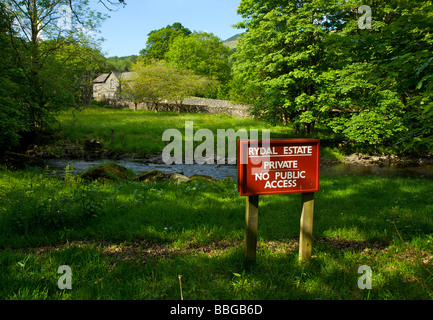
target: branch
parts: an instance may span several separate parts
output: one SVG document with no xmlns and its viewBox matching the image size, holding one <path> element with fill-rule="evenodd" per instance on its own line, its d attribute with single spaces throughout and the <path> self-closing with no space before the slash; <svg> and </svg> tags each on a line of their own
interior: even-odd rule
<svg viewBox="0 0 433 320">
<path fill-rule="evenodd" d="M 108 10 L 114 12 L 118 11 L 118 9 L 116 10 L 113 9 L 108 6 L 105 2 L 106 1 L 112 6 L 118 6 L 122 5 L 124 7 L 126 4 L 125 0 L 118 0 L 118 3 L 114 3 L 113 1 L 109 0 L 98 0 L 98 3 L 100 3 Z"/>
<path fill-rule="evenodd" d="M 31 41 L 31 37 L 28 33 L 26 29 L 25 25 L 23 25 L 21 20 L 17 13 L 13 10 L 11 10 L 12 15 L 14 16 L 14 21 L 15 19 L 18 23 L 20 28 L 25 36 L 29 42 Z M 12 1 L 13 3 L 16 7 L 23 15 L 27 15 L 21 7 L 14 1 Z M 13 21 L 12 22 L 13 24 Z"/>
<path fill-rule="evenodd" d="M 83 26 L 84 26 L 84 24 L 80 19 L 73 8 L 72 4 L 72 0 L 69 0 L 69 4 L 71 11 L 74 15 L 78 22 Z"/>
<path fill-rule="evenodd" d="M 59 0 L 54 3 L 53 3 L 51 7 L 46 10 L 47 13 L 43 16 L 42 15 L 39 19 L 41 22 L 45 20 L 47 17 L 51 16 L 53 12 L 56 7 L 61 1 L 62 0 Z M 43 9 L 41 12 L 41 16 L 44 11 Z"/>
</svg>

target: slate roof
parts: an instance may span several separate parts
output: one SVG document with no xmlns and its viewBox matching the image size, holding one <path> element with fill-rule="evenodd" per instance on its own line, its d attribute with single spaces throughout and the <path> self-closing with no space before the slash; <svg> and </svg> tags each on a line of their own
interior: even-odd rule
<svg viewBox="0 0 433 320">
<path fill-rule="evenodd" d="M 105 82 L 109 76 L 111 74 L 109 73 L 106 73 L 102 74 L 95 79 L 94 78 L 93 83 L 105 83 Z"/>
<path fill-rule="evenodd" d="M 95 79 L 94 78 L 93 83 L 105 83 L 108 78 L 111 74 L 114 74 L 116 78 L 120 79 L 129 80 L 133 79 L 133 77 L 135 73 L 133 72 L 126 72 L 120 73 L 122 72 L 118 72 L 112 71 L 114 72 L 106 73 L 102 74 Z"/>
</svg>

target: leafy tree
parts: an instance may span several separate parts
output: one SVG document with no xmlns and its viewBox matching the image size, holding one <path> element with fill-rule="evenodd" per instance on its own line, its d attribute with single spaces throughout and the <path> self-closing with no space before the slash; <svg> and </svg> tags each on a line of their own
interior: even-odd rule
<svg viewBox="0 0 433 320">
<path fill-rule="evenodd" d="M 184 99 L 189 96 L 198 92 L 205 90 L 213 82 L 204 77 L 198 76 L 187 70 L 178 68 L 163 61 L 155 61 L 146 64 L 139 62 L 132 65 L 133 76 L 129 79 L 123 79 L 121 83 L 123 98 L 128 99 L 133 101 L 136 111 L 138 104 L 143 103 L 153 106 L 153 109 L 157 112 L 162 101 L 167 100 L 174 102 L 180 109 Z"/>
<path fill-rule="evenodd" d="M 148 35 L 148 39 L 146 43 L 146 48 L 140 51 L 140 55 L 146 59 L 151 60 L 163 60 L 165 57 L 165 55 L 173 41 L 178 37 L 185 37 L 191 35 L 191 31 L 187 28 L 183 27 L 181 23 L 177 22 L 173 24 L 160 29 L 151 31 Z"/>
<path fill-rule="evenodd" d="M 46 65 L 41 71 L 40 76 L 43 79 L 49 79 L 55 76 L 55 81 L 45 81 L 44 94 L 53 103 L 58 107 L 73 107 L 78 108 L 90 105 L 93 95 L 93 79 L 102 72 L 107 69 L 107 63 L 105 58 L 101 53 L 99 49 L 90 43 L 83 43 L 79 44 L 69 43 L 61 47 L 47 58 Z M 40 45 L 50 45 L 47 41 Z"/>
<path fill-rule="evenodd" d="M 13 146 L 16 146 L 19 142 L 20 137 L 19 132 L 26 131 L 26 119 L 24 111 L 24 103 L 23 99 L 25 92 L 20 89 L 22 73 L 17 67 L 14 57 L 14 51 L 10 42 L 10 36 L 9 32 L 11 27 L 12 18 L 6 10 L 5 4 L 0 3 L 0 47 L 2 48 L 0 51 L 0 150 L 3 151 L 8 149 Z"/>
<path fill-rule="evenodd" d="M 274 123 L 279 122 L 290 124 L 298 131 L 302 128 L 309 134 L 320 121 L 347 140 L 364 147 L 370 145 L 386 145 L 396 150 L 415 148 L 433 151 L 431 122 L 433 113 L 432 96 L 433 60 L 432 45 L 433 9 L 430 1 L 362 1 L 349 0 L 344 2 L 319 0 L 303 1 L 287 1 L 243 0 L 238 8 L 238 12 L 245 20 L 237 26 L 247 30 L 240 38 L 234 60 L 233 96 L 238 100 L 254 104 L 254 113 Z M 357 24 L 360 17 L 357 9 L 361 4 L 368 5 L 373 9 L 372 29 L 360 29 Z"/>
<path fill-rule="evenodd" d="M 232 52 L 229 48 L 225 47 L 220 39 L 211 33 L 199 32 L 201 33 L 194 32 L 190 37 L 177 37 L 172 43 L 168 51 L 165 55 L 167 61 L 183 69 L 192 70 L 195 74 L 218 80 L 223 85 L 227 84 L 231 78 L 231 67 L 230 56 Z"/>
<path fill-rule="evenodd" d="M 107 58 L 108 68 L 109 66 L 110 71 L 124 72 L 128 72 L 131 71 L 131 65 L 137 61 L 138 56 L 134 55 L 130 55 L 132 56 L 121 57 L 117 57 L 117 56 Z"/>
<path fill-rule="evenodd" d="M 431 3 L 407 1 L 376 1 L 368 4 L 374 8 L 372 30 L 360 30 L 357 26 L 356 11 L 347 9 L 348 15 L 341 31 L 331 34 L 326 41 L 328 61 L 332 61 L 330 72 L 324 74 L 324 89 L 329 97 L 326 101 L 329 109 L 336 109 L 341 111 L 337 116 L 327 122 L 334 131 L 343 133 L 345 137 L 355 142 L 376 145 L 387 144 L 402 150 L 414 147 L 427 151 L 425 142 L 431 137 L 431 126 L 427 124 L 428 115 L 425 111 L 431 104 L 433 60 L 432 43 L 433 12 Z M 358 3 L 353 1 L 350 5 L 354 6 Z M 433 146 L 430 141 L 430 151 Z"/>
<path fill-rule="evenodd" d="M 61 108 L 63 99 L 58 95 L 57 84 L 59 72 L 51 73 L 46 71 L 54 69 L 49 65 L 56 59 L 52 56 L 69 45 L 74 44 L 86 46 L 90 38 L 88 34 L 96 29 L 101 21 L 105 18 L 101 13 L 91 10 L 87 0 L 31 0 L 27 1 L 11 0 L 5 0 L 6 6 L 12 17 L 9 33 L 17 35 L 10 38 L 17 60 L 18 65 L 26 79 L 27 84 L 25 90 L 29 91 L 24 104 L 26 109 L 30 131 L 36 132 L 44 129 L 53 112 Z M 107 0 L 99 2 L 107 4 Z M 65 89 L 60 91 L 64 93 Z"/>
<path fill-rule="evenodd" d="M 145 63 L 151 63 L 156 60 L 162 61 L 166 61 L 182 69 L 187 69 L 193 71 L 196 75 L 208 77 L 219 81 L 221 85 L 213 86 L 211 91 L 205 93 L 204 95 L 208 97 L 225 96 L 231 76 L 231 65 L 230 56 L 232 52 L 230 49 L 225 47 L 220 39 L 211 33 L 200 32 L 192 32 L 177 22 L 162 29 L 150 31 L 146 46 L 140 53 L 140 60 Z"/>
<path fill-rule="evenodd" d="M 332 6 L 328 1 L 263 1 L 243 0 L 238 8 L 238 13 L 246 20 L 237 26 L 247 30 L 239 40 L 235 56 L 233 89 L 235 99 L 254 104 L 254 113 L 274 123 L 281 121 L 286 124 L 291 123 L 297 132 L 302 128 L 308 133 L 312 133 L 315 124 L 318 120 L 320 115 L 319 102 L 322 98 L 319 91 L 319 76 L 327 67 L 323 59 L 325 49 L 323 42 L 329 29 L 334 28 L 337 23 L 331 13 L 337 5 Z"/>
<path fill-rule="evenodd" d="M 88 103 L 92 93 L 92 80 L 97 72 L 105 66 L 104 58 L 94 44 L 90 35 L 104 18 L 103 14 L 90 10 L 89 0 L 5 0 L 0 3 L 0 44 L 2 49 L 0 53 L 0 143 L 3 150 L 23 142 L 23 135 L 33 138 L 46 127 L 54 112 L 63 107 L 75 106 L 79 104 Z M 125 1 L 98 0 L 99 3 L 111 10 L 118 6 L 125 5 Z"/>
</svg>

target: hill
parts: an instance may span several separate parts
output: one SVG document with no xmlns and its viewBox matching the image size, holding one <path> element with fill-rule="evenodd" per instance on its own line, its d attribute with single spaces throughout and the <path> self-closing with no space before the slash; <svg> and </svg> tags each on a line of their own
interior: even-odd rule
<svg viewBox="0 0 433 320">
<path fill-rule="evenodd" d="M 235 49 L 238 41 L 238 39 L 241 35 L 239 34 L 237 34 L 233 36 L 224 41 L 223 40 L 223 44 L 231 49 Z"/>
</svg>

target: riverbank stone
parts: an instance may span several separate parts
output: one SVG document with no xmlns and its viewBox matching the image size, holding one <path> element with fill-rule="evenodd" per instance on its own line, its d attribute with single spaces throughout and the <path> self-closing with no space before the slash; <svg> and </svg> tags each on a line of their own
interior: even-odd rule
<svg viewBox="0 0 433 320">
<path fill-rule="evenodd" d="M 401 155 L 403 156 L 393 155 L 372 155 L 359 153 L 357 154 L 353 154 L 346 157 L 344 163 L 346 164 L 364 166 L 377 166 L 382 167 L 386 166 L 403 167 L 416 167 L 424 165 L 433 165 L 433 156 L 409 156 Z"/>
<path fill-rule="evenodd" d="M 135 181 L 143 182 L 147 182 L 166 181 L 174 183 L 180 183 L 187 182 L 189 178 L 179 173 L 165 173 L 158 170 L 153 170 L 146 172 L 142 173 L 134 178 L 132 179 Z"/>
<path fill-rule="evenodd" d="M 161 171 L 157 170 L 153 170 L 146 172 L 144 172 L 132 179 L 135 181 L 144 182 L 148 182 L 165 181 L 175 183 L 184 183 L 196 180 L 201 180 L 211 182 L 219 181 L 218 179 L 211 177 L 203 175 L 194 175 L 189 178 L 181 173 L 165 173 Z"/>
<path fill-rule="evenodd" d="M 108 164 L 103 164 L 96 167 L 92 168 L 80 175 L 81 178 L 85 180 L 95 180 L 101 182 L 111 182 L 120 181 L 128 179 L 128 175 L 127 174 L 128 170 L 124 167 L 115 163 L 106 163 Z"/>
</svg>

